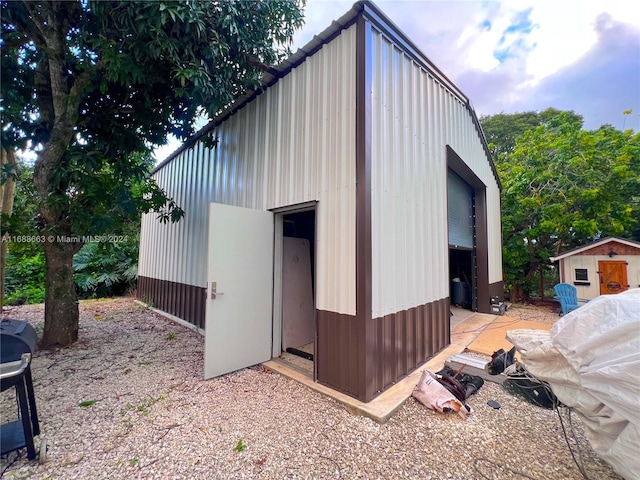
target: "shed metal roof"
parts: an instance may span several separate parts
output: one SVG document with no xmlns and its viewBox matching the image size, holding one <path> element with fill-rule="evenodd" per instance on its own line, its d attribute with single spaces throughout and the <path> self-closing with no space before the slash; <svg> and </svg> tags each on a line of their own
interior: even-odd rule
<svg viewBox="0 0 640 480">
<path fill-rule="evenodd" d="M 628 239 L 617 237 L 607 237 L 600 240 L 594 242 L 590 244 L 572 249 L 559 255 L 555 257 L 550 257 L 550 262 L 555 262 L 573 255 L 581 253 L 587 251 L 591 249 L 614 241 L 622 244 L 640 249 L 640 242 Z"/>
</svg>

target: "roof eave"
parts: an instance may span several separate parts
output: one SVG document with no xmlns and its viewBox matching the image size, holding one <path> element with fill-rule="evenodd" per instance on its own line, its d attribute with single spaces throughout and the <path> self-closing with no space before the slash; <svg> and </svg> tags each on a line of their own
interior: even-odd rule
<svg viewBox="0 0 640 480">
<path fill-rule="evenodd" d="M 555 257 L 549 257 L 549 260 L 553 263 L 563 259 L 588 250 L 605 244 L 614 241 L 636 248 L 640 248 L 640 243 L 633 240 L 617 237 L 607 237 L 602 239 L 585 246 L 577 247 L 562 254 Z"/>
</svg>

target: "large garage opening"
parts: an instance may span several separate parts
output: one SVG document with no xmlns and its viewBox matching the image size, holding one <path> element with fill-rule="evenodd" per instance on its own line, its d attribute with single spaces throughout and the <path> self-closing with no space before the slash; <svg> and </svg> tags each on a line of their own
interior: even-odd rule
<svg viewBox="0 0 640 480">
<path fill-rule="evenodd" d="M 473 188 L 450 168 L 447 177 L 449 254 L 449 277 L 451 305 L 470 310 L 477 310 L 476 270 L 475 265 L 476 253 L 475 230 L 475 217 L 474 194 Z"/>
<path fill-rule="evenodd" d="M 280 214 L 282 220 L 275 225 L 281 224 L 282 231 L 281 272 L 282 285 L 281 294 L 281 329 L 279 355 L 277 359 L 310 377 L 315 378 L 315 344 L 316 340 L 315 297 L 315 240 L 316 218 L 315 209 Z"/>
</svg>

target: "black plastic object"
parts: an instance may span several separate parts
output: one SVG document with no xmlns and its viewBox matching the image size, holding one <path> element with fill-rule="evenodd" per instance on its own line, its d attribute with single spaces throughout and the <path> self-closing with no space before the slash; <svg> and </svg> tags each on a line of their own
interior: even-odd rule
<svg viewBox="0 0 640 480">
<path fill-rule="evenodd" d="M 502 384 L 502 388 L 507 392 L 520 399 L 537 406 L 547 409 L 553 409 L 558 402 L 557 398 L 547 383 L 538 380 L 525 373 L 520 373 L 508 376 Z"/>
<path fill-rule="evenodd" d="M 446 367 L 435 373 L 441 377 L 436 379 L 458 399 L 463 402 L 478 391 L 484 384 L 484 380 L 480 377 L 467 374 L 460 372 L 456 372 L 448 366 L 444 366 Z"/>
<path fill-rule="evenodd" d="M 501 406 L 497 401 L 493 400 L 489 400 L 487 403 L 487 405 L 495 409 L 499 409 Z"/>
<path fill-rule="evenodd" d="M 33 437 L 40 434 L 39 424 L 36 406 L 29 358 L 26 369 L 17 370 L 13 373 L 9 373 L 0 380 L 0 391 L 15 388 L 19 413 L 19 420 L 6 423 L 0 426 L 0 451 L 2 455 L 14 450 L 26 447 L 28 460 L 33 460 L 36 455 Z M 0 321 L 0 363 L 8 363 L 21 361 L 23 354 L 33 354 L 37 340 L 37 335 L 34 328 L 27 322 L 9 319 Z"/>
<path fill-rule="evenodd" d="M 492 354 L 492 360 L 485 365 L 485 370 L 488 374 L 493 375 L 497 375 L 503 372 L 506 368 L 514 363 L 515 359 L 516 347 L 514 347 L 506 353 L 502 348 Z"/>
<path fill-rule="evenodd" d="M 37 341 L 37 335 L 35 330 L 28 322 L 10 319 L 3 319 L 0 323 L 0 363 L 12 362 L 20 360 L 23 353 L 33 353 L 35 349 Z"/>
<path fill-rule="evenodd" d="M 300 357 L 308 360 L 312 360 L 314 359 L 314 355 L 313 354 L 294 348 L 290 347 L 286 349 L 286 352 Z"/>
</svg>

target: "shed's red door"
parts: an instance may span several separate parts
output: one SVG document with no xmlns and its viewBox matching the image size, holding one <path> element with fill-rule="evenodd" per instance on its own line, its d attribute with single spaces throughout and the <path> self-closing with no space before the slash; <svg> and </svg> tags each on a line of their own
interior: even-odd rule
<svg viewBox="0 0 640 480">
<path fill-rule="evenodd" d="M 627 262 L 623 261 L 599 261 L 598 265 L 600 285 L 600 294 L 614 294 L 622 292 L 628 289 L 629 287 L 627 280 Z"/>
</svg>

